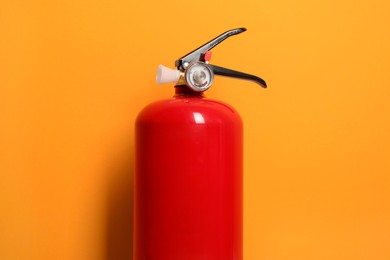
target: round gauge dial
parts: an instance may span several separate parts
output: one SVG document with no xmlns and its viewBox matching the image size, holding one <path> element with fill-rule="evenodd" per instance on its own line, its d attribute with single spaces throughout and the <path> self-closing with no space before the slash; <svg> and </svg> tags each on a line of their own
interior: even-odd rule
<svg viewBox="0 0 390 260">
<path fill-rule="evenodd" d="M 213 82 L 214 76 L 214 74 L 212 70 L 206 63 L 200 62 L 194 62 L 196 63 L 191 63 L 187 68 L 185 72 L 185 79 L 188 86 L 193 90 L 197 92 L 202 92 L 206 90 L 210 87 Z"/>
</svg>

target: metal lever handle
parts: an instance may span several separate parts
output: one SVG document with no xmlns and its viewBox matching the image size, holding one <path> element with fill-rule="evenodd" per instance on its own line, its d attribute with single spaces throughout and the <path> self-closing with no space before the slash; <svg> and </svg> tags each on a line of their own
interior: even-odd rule
<svg viewBox="0 0 390 260">
<path fill-rule="evenodd" d="M 256 76 L 233 70 L 217 66 L 209 64 L 208 64 L 212 69 L 215 75 L 216 74 L 217 75 L 229 77 L 236 78 L 253 81 L 261 86 L 261 87 L 266 88 L 267 88 L 267 86 L 266 82 L 262 79 Z"/>
<path fill-rule="evenodd" d="M 210 50 L 227 38 L 234 35 L 235 35 L 243 32 L 247 30 L 244 28 L 239 28 L 231 30 L 230 30 L 213 39 L 200 47 L 191 52 L 176 60 L 175 65 L 179 70 L 184 71 L 186 67 L 187 66 L 192 62 L 202 61 L 201 56 L 202 54 L 206 53 L 206 51 Z"/>
</svg>

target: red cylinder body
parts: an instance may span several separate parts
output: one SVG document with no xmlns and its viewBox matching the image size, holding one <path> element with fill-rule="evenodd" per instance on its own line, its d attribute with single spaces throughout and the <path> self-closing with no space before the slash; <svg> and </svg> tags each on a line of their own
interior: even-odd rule
<svg viewBox="0 0 390 260">
<path fill-rule="evenodd" d="M 178 87 L 174 98 L 153 103 L 142 110 L 136 121 L 134 228 L 134 260 L 242 260 L 242 121 L 239 115 L 231 106 L 221 102 L 204 98 L 201 94 L 193 92 L 184 87 Z"/>
</svg>

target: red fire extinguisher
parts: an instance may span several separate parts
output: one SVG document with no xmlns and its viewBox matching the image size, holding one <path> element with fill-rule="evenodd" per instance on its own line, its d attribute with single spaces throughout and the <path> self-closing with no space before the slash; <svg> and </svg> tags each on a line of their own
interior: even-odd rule
<svg viewBox="0 0 390 260">
<path fill-rule="evenodd" d="M 177 70 L 170 69 L 160 65 L 157 74 L 158 83 L 176 83 L 175 88 L 176 93 L 173 98 L 155 102 L 149 105 L 141 111 L 136 121 L 134 221 L 134 260 L 242 260 L 242 166 L 243 162 L 242 153 L 243 148 L 242 121 L 236 110 L 226 103 L 205 98 L 203 92 L 211 86 L 215 75 L 251 80 L 266 88 L 266 82 L 259 77 L 209 64 L 211 54 L 210 50 L 228 37 L 245 31 L 245 28 L 238 28 L 224 33 L 179 59 L 175 63 Z"/>
</svg>

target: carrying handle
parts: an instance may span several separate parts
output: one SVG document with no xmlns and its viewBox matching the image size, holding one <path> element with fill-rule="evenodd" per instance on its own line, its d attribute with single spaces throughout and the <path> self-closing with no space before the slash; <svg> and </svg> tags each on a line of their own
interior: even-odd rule
<svg viewBox="0 0 390 260">
<path fill-rule="evenodd" d="M 262 79 L 254 75 L 249 74 L 233 70 L 217 66 L 209 64 L 209 65 L 212 69 L 215 75 L 217 75 L 229 77 L 236 78 L 253 81 L 254 82 L 260 85 L 261 87 L 266 88 L 267 88 L 267 86 L 266 82 Z"/>
</svg>

